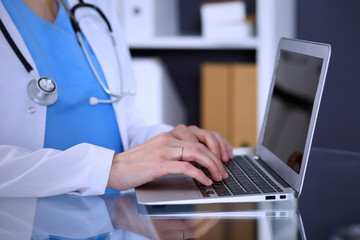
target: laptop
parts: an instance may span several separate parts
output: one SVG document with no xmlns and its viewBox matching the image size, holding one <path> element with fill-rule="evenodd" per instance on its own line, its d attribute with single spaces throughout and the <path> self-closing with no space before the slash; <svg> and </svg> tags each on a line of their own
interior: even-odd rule
<svg viewBox="0 0 360 240">
<path fill-rule="evenodd" d="M 295 39 L 282 38 L 279 42 L 273 75 L 265 113 L 255 154 L 238 155 L 232 160 L 224 164 L 230 177 L 220 182 L 214 182 L 211 187 L 206 187 L 190 177 L 181 174 L 164 176 L 135 189 L 138 203 L 146 205 L 164 205 L 214 203 L 280 201 L 298 198 L 301 192 L 303 184 L 321 99 L 330 58 L 331 46 L 327 44 L 306 41 Z M 205 168 L 204 173 L 209 174 Z"/>
</svg>

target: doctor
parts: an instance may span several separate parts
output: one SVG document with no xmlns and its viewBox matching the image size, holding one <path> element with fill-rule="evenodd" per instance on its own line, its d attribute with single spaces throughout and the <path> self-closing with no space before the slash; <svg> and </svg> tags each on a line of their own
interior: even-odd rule
<svg viewBox="0 0 360 240">
<path fill-rule="evenodd" d="M 75 0 L 0 0 L 0 18 L 3 25 L 0 35 L 0 113 L 0 196 L 15 197 L 38 197 L 69 193 L 80 195 L 100 195 L 108 188 L 127 190 L 168 174 L 185 174 L 196 179 L 207 186 L 213 182 L 190 163 L 196 162 L 210 169 L 212 179 L 218 181 L 228 176 L 221 163 L 233 157 L 231 146 L 220 134 L 203 130 L 193 126 L 188 127 L 181 125 L 174 128 L 166 125 L 146 126 L 137 113 L 134 104 L 135 81 L 131 66 L 131 60 L 118 19 L 115 5 L 117 1 Z"/>
</svg>

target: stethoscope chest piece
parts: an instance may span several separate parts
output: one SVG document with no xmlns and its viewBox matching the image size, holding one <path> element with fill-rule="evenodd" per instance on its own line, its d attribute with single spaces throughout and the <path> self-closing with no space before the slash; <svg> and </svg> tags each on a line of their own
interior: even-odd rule
<svg viewBox="0 0 360 240">
<path fill-rule="evenodd" d="M 29 82 L 27 89 L 29 97 L 36 103 L 40 104 L 41 105 L 50 105 L 56 102 L 58 95 L 56 86 L 55 82 L 51 79 L 46 77 L 42 77 L 36 80 L 37 79 L 35 79 Z"/>
</svg>

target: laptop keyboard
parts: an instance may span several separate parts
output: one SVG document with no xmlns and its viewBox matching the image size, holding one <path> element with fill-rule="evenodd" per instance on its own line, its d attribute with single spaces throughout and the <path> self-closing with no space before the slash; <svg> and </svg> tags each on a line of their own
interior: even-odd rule
<svg viewBox="0 0 360 240">
<path fill-rule="evenodd" d="M 282 192 L 282 189 L 277 186 L 256 164 L 246 158 L 242 156 L 238 156 L 223 165 L 229 174 L 229 177 L 219 182 L 213 182 L 212 186 L 209 187 L 201 184 L 201 183 L 194 179 L 197 186 L 204 197 L 208 197 L 215 192 L 216 192 L 218 196 L 227 196 L 247 194 L 264 193 L 278 192 Z M 204 167 L 198 166 L 207 176 L 211 178 L 210 172 Z"/>
</svg>

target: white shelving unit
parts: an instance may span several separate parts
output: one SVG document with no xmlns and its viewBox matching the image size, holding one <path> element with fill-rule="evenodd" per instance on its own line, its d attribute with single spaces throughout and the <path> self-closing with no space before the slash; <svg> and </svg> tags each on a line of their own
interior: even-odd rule
<svg viewBox="0 0 360 240">
<path fill-rule="evenodd" d="M 227 49 L 244 50 L 256 50 L 257 78 L 257 124 L 259 132 L 264 114 L 272 75 L 278 42 L 281 37 L 295 37 L 296 15 L 296 0 L 256 0 L 256 21 L 257 35 L 254 37 L 236 40 L 207 40 L 199 36 L 160 36 L 149 38 L 141 38 L 133 39 L 128 42 L 131 49 L 141 50 L 152 49 L 186 49 L 223 50 Z"/>
<path fill-rule="evenodd" d="M 129 42 L 130 48 L 135 49 L 210 49 L 208 50 L 217 49 L 221 50 L 228 49 L 245 49 L 252 50 L 257 49 L 258 45 L 256 37 L 241 40 L 241 43 L 237 40 L 230 40 L 222 41 L 205 39 L 200 36 L 163 36 L 147 39 L 143 39 L 133 40 Z"/>
<path fill-rule="evenodd" d="M 264 115 L 272 76 L 274 69 L 276 54 L 278 43 L 281 37 L 285 37 L 292 38 L 296 37 L 296 0 L 256 0 L 257 7 L 256 11 L 257 17 L 257 38 L 258 42 L 257 51 L 257 95 L 258 107 L 257 111 L 258 131 L 260 130 L 261 125 Z"/>
</svg>

